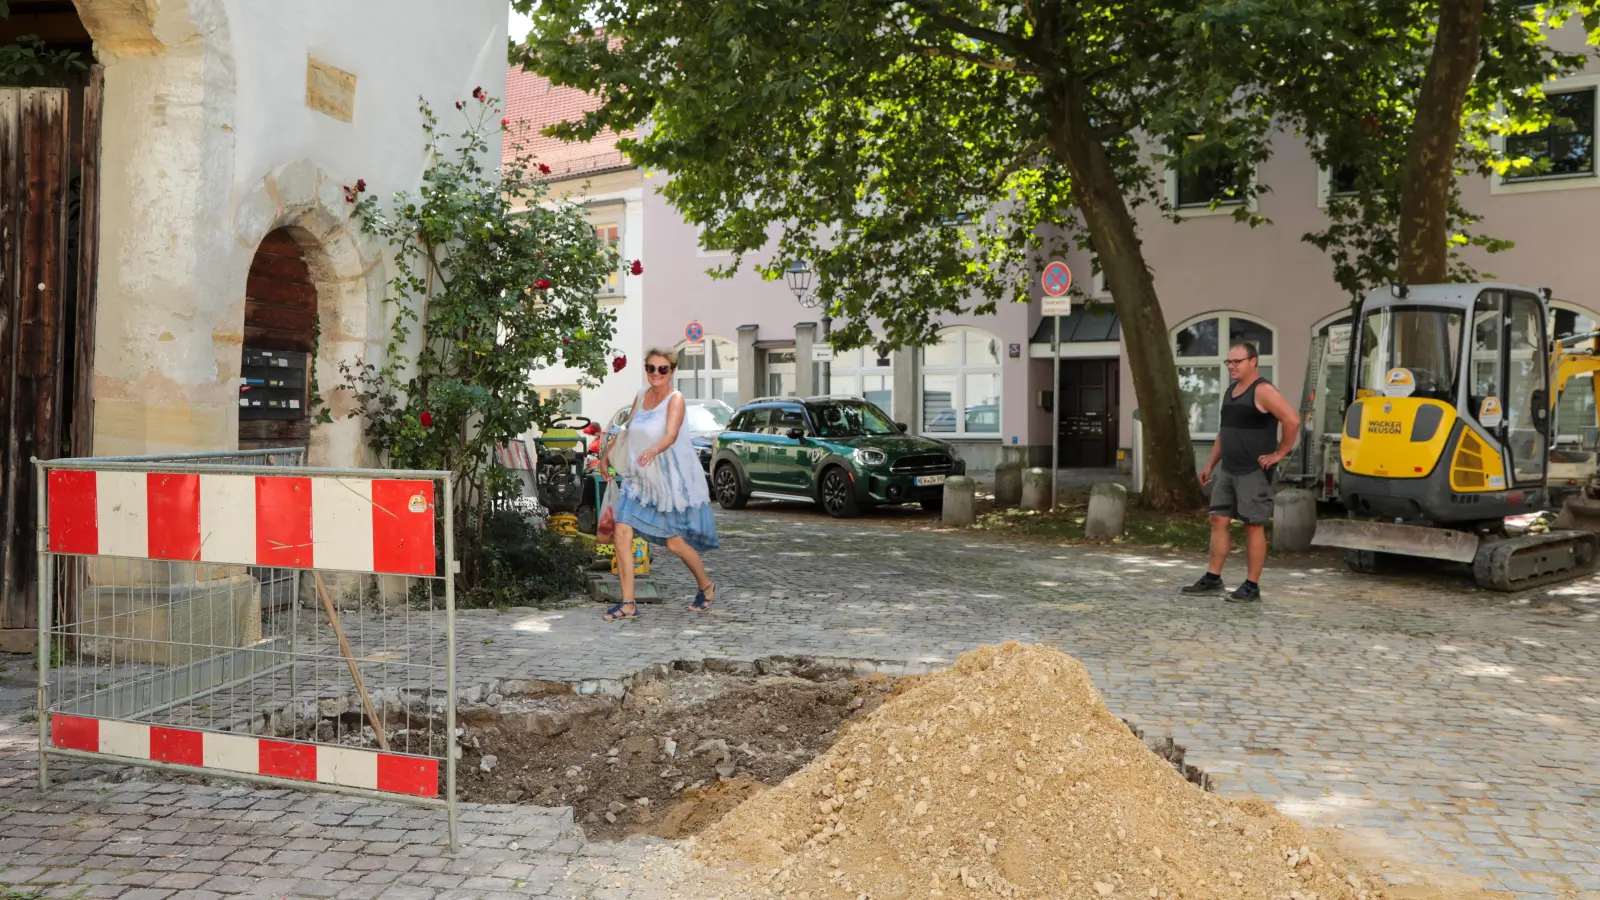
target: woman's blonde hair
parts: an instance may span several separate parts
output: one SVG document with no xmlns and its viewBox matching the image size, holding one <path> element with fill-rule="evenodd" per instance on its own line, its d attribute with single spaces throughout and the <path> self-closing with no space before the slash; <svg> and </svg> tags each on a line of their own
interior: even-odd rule
<svg viewBox="0 0 1600 900">
<path fill-rule="evenodd" d="M 678 364 L 678 355 L 677 351 L 670 349 L 658 347 L 647 349 L 642 360 L 647 363 L 651 359 L 657 357 L 666 359 L 675 370 Z"/>
</svg>

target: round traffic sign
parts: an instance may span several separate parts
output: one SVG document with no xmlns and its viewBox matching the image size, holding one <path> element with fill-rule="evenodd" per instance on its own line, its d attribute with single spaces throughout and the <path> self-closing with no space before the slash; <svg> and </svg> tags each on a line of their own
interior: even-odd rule
<svg viewBox="0 0 1600 900">
<path fill-rule="evenodd" d="M 1056 260 L 1049 263 L 1044 270 L 1041 281 L 1045 294 L 1052 297 L 1059 297 L 1067 294 L 1072 282 L 1071 271 L 1063 261 Z"/>
<path fill-rule="evenodd" d="M 688 341 L 692 343 L 697 343 L 701 342 L 704 336 L 704 330 L 702 325 L 697 321 L 692 321 L 686 326 L 685 335 Z"/>
</svg>

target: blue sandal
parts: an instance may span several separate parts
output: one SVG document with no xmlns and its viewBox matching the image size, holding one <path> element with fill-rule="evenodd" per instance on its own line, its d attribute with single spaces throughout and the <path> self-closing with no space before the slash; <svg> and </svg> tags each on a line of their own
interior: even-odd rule
<svg viewBox="0 0 1600 900">
<path fill-rule="evenodd" d="M 708 590 L 713 596 L 715 592 L 715 584 L 710 584 L 707 589 L 702 589 L 698 590 L 694 601 L 690 604 L 689 609 L 698 612 L 708 612 L 711 607 L 712 597 L 708 595 Z"/>
<path fill-rule="evenodd" d="M 638 615 L 636 603 L 629 602 L 625 603 L 620 603 L 608 609 L 603 620 L 609 622 L 634 618 Z M 623 612 L 623 608 L 629 606 L 634 607 L 633 611 L 629 612 Z"/>
</svg>

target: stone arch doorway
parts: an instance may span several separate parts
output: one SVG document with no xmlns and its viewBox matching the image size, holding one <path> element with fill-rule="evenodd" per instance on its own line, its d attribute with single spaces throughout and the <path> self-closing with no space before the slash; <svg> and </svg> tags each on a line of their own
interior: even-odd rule
<svg viewBox="0 0 1600 900">
<path fill-rule="evenodd" d="M 292 447 L 309 448 L 312 423 L 311 371 L 315 361 L 318 325 L 318 291 L 304 247 L 289 228 L 278 228 L 268 233 L 258 245 L 247 276 L 241 361 L 238 445 L 241 450 Z"/>
</svg>

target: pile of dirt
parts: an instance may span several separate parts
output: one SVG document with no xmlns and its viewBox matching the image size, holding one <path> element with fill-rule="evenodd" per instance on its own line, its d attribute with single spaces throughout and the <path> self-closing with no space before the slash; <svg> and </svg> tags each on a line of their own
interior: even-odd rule
<svg viewBox="0 0 1600 900">
<path fill-rule="evenodd" d="M 1247 898 L 1265 900 L 1370 900 L 1381 895 L 1340 860 L 1311 847 L 1306 832 L 1262 802 L 1231 802 L 1192 785 L 1107 710 L 1083 665 L 1055 650 L 1012 643 L 965 653 L 951 670 L 930 676 L 845 730 L 829 751 L 781 784 L 749 799 L 700 835 L 692 854 L 704 864 L 736 873 L 750 896 L 825 898 Z"/>
<path fill-rule="evenodd" d="M 458 767 L 459 796 L 463 801 L 571 806 L 590 839 L 611 840 L 642 832 L 676 840 L 694 834 L 767 785 L 775 785 L 816 758 L 835 742 L 841 724 L 871 711 L 889 697 L 895 683 L 888 678 L 853 679 L 839 672 L 822 672 L 812 677 L 754 676 L 698 672 L 635 685 L 623 700 L 567 694 L 499 699 L 495 704 L 461 709 L 457 722 L 464 727 L 463 757 Z"/>
</svg>

